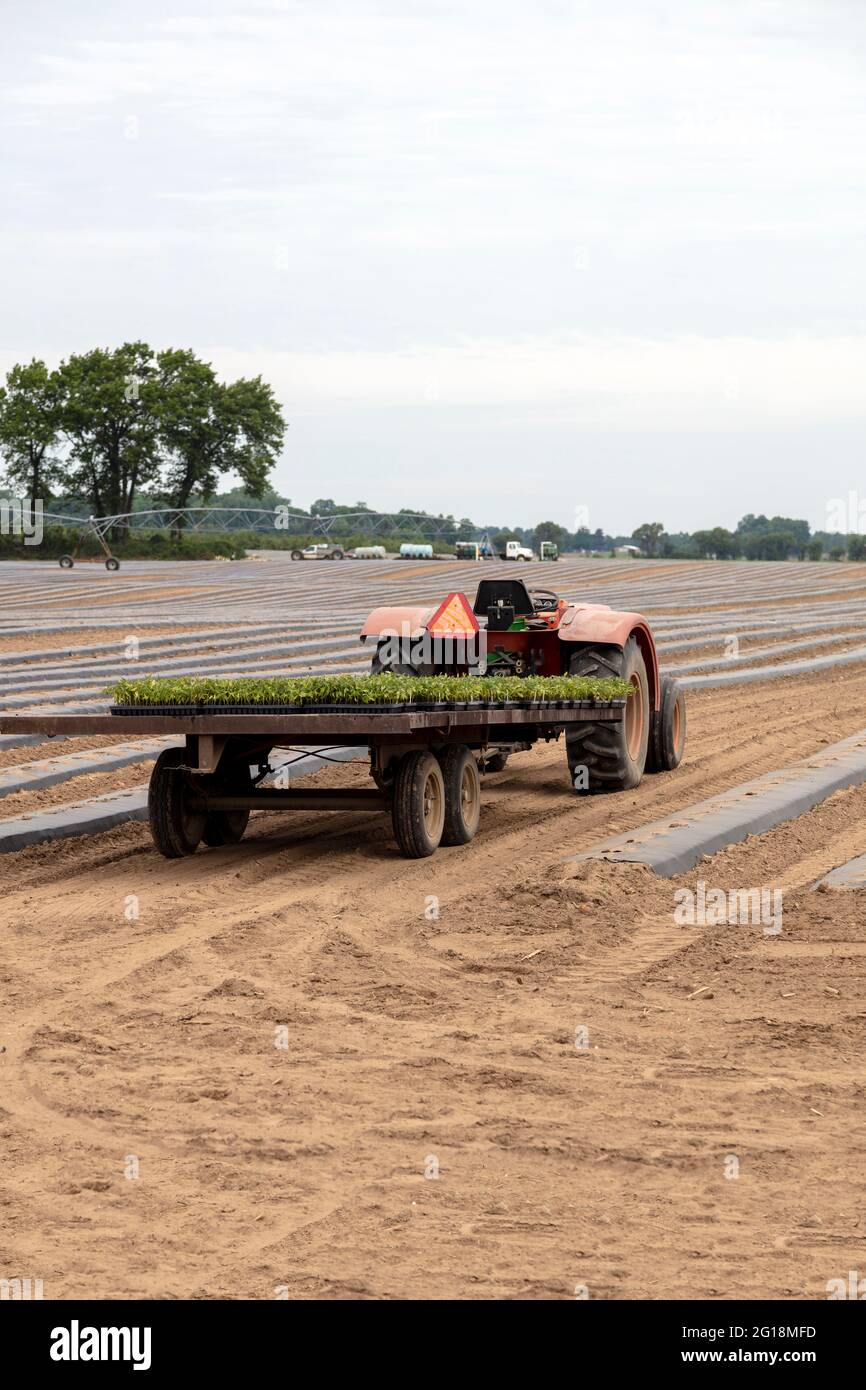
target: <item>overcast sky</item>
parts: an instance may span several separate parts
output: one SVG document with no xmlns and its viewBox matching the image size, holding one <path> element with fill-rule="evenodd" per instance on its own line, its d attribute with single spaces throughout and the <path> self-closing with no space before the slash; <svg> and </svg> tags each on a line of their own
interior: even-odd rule
<svg viewBox="0 0 866 1390">
<path fill-rule="evenodd" d="M 832 499 L 858 487 L 865 500 L 866 372 L 866 0 L 454 0 L 261 0 L 75 0 L 1 0 L 0 369 L 36 354 L 55 364 L 68 353 L 142 337 L 156 346 L 191 346 L 227 376 L 261 374 L 274 385 L 291 425 L 275 484 L 300 505 L 323 495 L 383 507 L 414 506 L 527 525 L 548 518 L 621 532 L 653 519 L 673 530 L 734 523 L 746 511 L 803 515 L 820 528 Z"/>
</svg>

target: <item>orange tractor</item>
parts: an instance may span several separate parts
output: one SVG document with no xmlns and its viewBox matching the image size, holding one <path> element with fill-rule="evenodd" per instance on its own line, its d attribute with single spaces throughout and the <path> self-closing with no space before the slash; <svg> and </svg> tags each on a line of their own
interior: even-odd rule
<svg viewBox="0 0 866 1390">
<path fill-rule="evenodd" d="M 438 606 L 377 607 L 362 627 L 361 640 L 376 639 L 372 672 L 394 671 L 414 675 L 448 673 L 471 668 L 466 652 L 474 641 L 473 663 L 488 675 L 620 677 L 634 687 L 621 723 L 583 722 L 565 730 L 567 757 L 573 784 L 591 792 L 625 790 L 638 786 L 644 771 L 655 772 L 677 768 L 683 756 L 686 729 L 685 696 L 674 678 L 660 673 L 654 639 L 646 619 L 638 613 L 612 610 L 609 606 L 571 602 L 546 589 L 529 589 L 520 579 L 482 579 L 471 607 L 464 594 L 451 594 Z M 502 743 L 484 757 L 487 771 L 501 770 L 509 753 L 522 745 Z"/>
</svg>

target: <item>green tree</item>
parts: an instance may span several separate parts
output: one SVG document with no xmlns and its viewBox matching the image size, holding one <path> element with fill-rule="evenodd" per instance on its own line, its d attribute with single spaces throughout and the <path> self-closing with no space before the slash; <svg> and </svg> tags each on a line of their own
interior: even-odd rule
<svg viewBox="0 0 866 1390">
<path fill-rule="evenodd" d="M 245 508 L 275 508 L 279 505 L 290 507 L 294 511 L 299 512 L 303 510 L 299 507 L 292 507 L 291 499 L 283 496 L 270 486 L 266 486 L 259 496 L 255 497 L 244 488 L 239 486 L 218 493 L 211 500 L 214 506 Z"/>
<path fill-rule="evenodd" d="M 187 507 L 194 496 L 207 501 L 214 497 L 220 476 L 231 471 L 239 476 L 244 490 L 254 498 L 262 497 L 283 441 L 285 423 L 271 388 L 258 377 L 225 384 L 218 381 L 213 368 L 186 349 L 170 349 L 157 354 L 159 439 L 165 461 L 164 489 L 172 506 Z"/>
<path fill-rule="evenodd" d="M 764 534 L 754 533 L 747 535 L 743 543 L 743 552 L 749 560 L 785 560 L 798 550 L 797 540 L 791 532 L 768 532 Z"/>
<path fill-rule="evenodd" d="M 703 558 L 711 557 L 718 559 L 724 559 L 735 558 L 740 552 L 740 543 L 739 538 L 729 531 L 721 527 L 716 527 L 709 530 L 695 532 L 691 538 L 693 545 L 699 556 Z"/>
<path fill-rule="evenodd" d="M 849 561 L 861 561 L 866 560 L 866 535 L 853 534 L 848 537 L 847 553 Z"/>
<path fill-rule="evenodd" d="M 358 502 L 341 504 L 329 498 L 315 499 L 310 508 L 311 514 L 321 516 L 353 514 L 372 511 L 365 502 Z"/>
<path fill-rule="evenodd" d="M 756 515 L 750 513 L 743 517 L 739 522 L 737 528 L 737 533 L 742 536 L 756 534 L 765 534 L 770 528 L 770 524 L 768 519 L 764 514 Z"/>
<path fill-rule="evenodd" d="M 740 537 L 753 536 L 767 536 L 773 534 L 785 534 L 790 536 L 792 543 L 789 552 L 802 556 L 806 551 L 812 531 L 807 520 L 777 516 L 768 519 L 765 515 L 748 514 L 738 522 L 737 533 Z"/>
<path fill-rule="evenodd" d="M 777 516 L 770 518 L 769 533 L 790 534 L 795 542 L 791 550 L 801 559 L 806 552 L 811 535 L 811 529 L 808 520 Z"/>
<path fill-rule="evenodd" d="M 132 512 L 137 489 L 157 478 L 160 461 L 158 442 L 158 385 L 152 351 L 144 342 L 134 342 L 113 350 L 95 349 L 82 355 L 73 355 L 59 366 L 58 375 L 63 397 L 62 428 L 71 448 L 63 479 L 66 489 L 86 498 L 96 516 Z"/>
<path fill-rule="evenodd" d="M 53 451 L 59 442 L 62 416 L 62 388 L 57 373 L 49 370 L 43 361 L 34 359 L 29 364 L 14 365 L 6 376 L 6 386 L 0 389 L 0 455 L 4 459 L 6 483 L 28 498 L 46 500 L 52 495 L 52 489 L 62 481 L 62 463 Z"/>
<path fill-rule="evenodd" d="M 686 532 L 664 534 L 660 542 L 659 555 L 664 558 L 687 559 L 699 558 L 699 552 L 691 534 Z"/>
<path fill-rule="evenodd" d="M 809 541 L 807 549 L 808 559 L 811 561 L 820 561 L 823 556 L 823 542 L 818 536 Z"/>
<path fill-rule="evenodd" d="M 660 523 L 643 523 L 632 532 L 632 541 L 639 546 L 646 556 L 652 557 L 656 555 L 661 538 L 664 533 L 664 525 Z"/>
<path fill-rule="evenodd" d="M 569 536 L 567 529 L 551 521 L 545 521 L 537 525 L 534 530 L 533 539 L 535 547 L 539 548 L 543 541 L 553 542 L 561 550 L 565 549 Z"/>
</svg>

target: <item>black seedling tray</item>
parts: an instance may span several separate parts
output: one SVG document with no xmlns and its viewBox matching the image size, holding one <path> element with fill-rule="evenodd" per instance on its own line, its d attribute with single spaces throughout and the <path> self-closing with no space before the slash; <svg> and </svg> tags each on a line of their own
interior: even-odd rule
<svg viewBox="0 0 866 1390">
<path fill-rule="evenodd" d="M 418 712 L 458 712 L 464 710 L 506 710 L 510 709 L 543 711 L 572 709 L 585 705 L 607 707 L 625 704 L 620 700 L 526 700 L 516 701 L 389 702 L 310 704 L 267 703 L 261 702 L 247 704 L 231 703 L 110 705 L 110 714 L 120 716 L 197 717 L 211 715 L 302 715 L 306 714 L 345 715 Z"/>
<path fill-rule="evenodd" d="M 110 714 L 122 716 L 164 716 L 195 717 L 211 715 L 249 715 L 262 714 L 271 715 L 336 714 L 355 714 L 379 711 L 393 713 L 402 713 L 411 707 L 399 702 L 371 704 L 317 704 L 313 703 L 297 704 L 256 702 L 251 704 L 233 703 L 118 705 L 110 705 Z"/>
</svg>

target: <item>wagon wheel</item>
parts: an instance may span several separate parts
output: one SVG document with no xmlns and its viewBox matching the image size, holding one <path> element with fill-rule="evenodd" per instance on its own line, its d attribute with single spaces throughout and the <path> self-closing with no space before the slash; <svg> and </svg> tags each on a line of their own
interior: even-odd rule
<svg viewBox="0 0 866 1390">
<path fill-rule="evenodd" d="M 441 844 L 455 845 L 468 843 L 476 834 L 480 820 L 481 806 L 480 778 L 476 758 L 467 746 L 461 745 L 450 745 L 439 754 L 439 761 L 442 768 L 445 791 L 445 816 Z"/>
<path fill-rule="evenodd" d="M 394 782 L 392 802 L 392 821 L 395 837 L 404 857 L 419 858 L 431 855 L 441 842 L 445 821 L 445 786 L 442 768 L 434 755 L 422 749 L 404 755 L 398 766 Z"/>
<path fill-rule="evenodd" d="M 237 843 L 241 840 L 249 822 L 250 810 L 246 809 L 231 811 L 214 811 L 207 814 L 202 838 L 207 846 L 214 847 Z M 244 795 L 251 793 L 252 787 L 249 765 L 239 764 L 231 768 L 225 777 L 215 777 L 208 789 L 217 794 Z"/>
<path fill-rule="evenodd" d="M 202 839 L 206 822 L 206 814 L 191 807 L 194 790 L 182 765 L 185 755 L 185 749 L 175 747 L 163 751 L 157 759 L 151 775 L 148 796 L 148 809 L 152 836 L 157 849 L 167 858 L 179 858 L 193 853 Z"/>
</svg>

